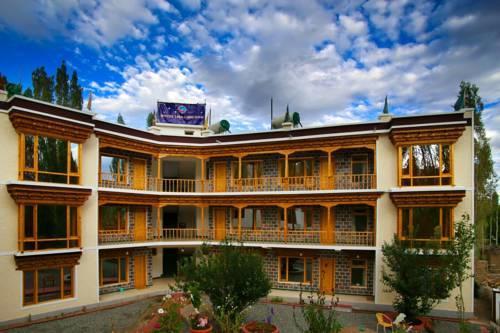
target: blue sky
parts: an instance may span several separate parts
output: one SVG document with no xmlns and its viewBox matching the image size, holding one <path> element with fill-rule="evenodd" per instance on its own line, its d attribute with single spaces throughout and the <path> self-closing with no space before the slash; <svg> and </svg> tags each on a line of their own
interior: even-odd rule
<svg viewBox="0 0 500 333">
<path fill-rule="evenodd" d="M 146 114 L 155 108 L 156 101 L 206 102 L 213 110 L 215 119 L 224 118 L 230 121 L 233 132 L 266 129 L 269 125 L 269 99 L 274 98 L 276 112 L 283 112 L 289 103 L 291 111 L 300 111 L 304 126 L 374 120 L 382 108 L 385 95 L 389 96 L 391 112 L 398 115 L 426 112 L 451 111 L 461 79 L 476 83 L 487 106 L 483 116 L 494 148 L 494 158 L 500 175 L 500 25 L 500 3 L 496 1 L 304 1 L 271 1 L 135 0 L 26 0 L 2 1 L 0 16 L 0 71 L 11 80 L 29 87 L 33 68 L 44 64 L 51 74 L 64 58 L 69 67 L 77 70 L 86 96 L 91 90 L 94 96 L 93 109 L 101 119 L 114 121 L 119 111 L 130 126 L 145 128 Z"/>
</svg>

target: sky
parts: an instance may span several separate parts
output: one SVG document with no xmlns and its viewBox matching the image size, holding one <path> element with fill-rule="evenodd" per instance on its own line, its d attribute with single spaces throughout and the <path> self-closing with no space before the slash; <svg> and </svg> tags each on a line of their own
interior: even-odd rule
<svg viewBox="0 0 500 333">
<path fill-rule="evenodd" d="M 224 119 L 230 120 L 232 132 L 264 130 L 270 127 L 270 99 L 274 98 L 274 114 L 285 113 L 287 103 L 291 112 L 299 112 L 304 126 L 313 126 L 375 120 L 382 109 L 384 98 L 388 96 L 390 112 L 396 115 L 452 111 L 460 81 L 465 80 L 477 84 L 485 105 L 483 119 L 492 144 L 496 171 L 500 175 L 500 1 L 393 1 L 249 0 L 171 0 L 3 0 L 0 5 L 0 71 L 12 82 L 21 82 L 24 87 L 31 86 L 31 73 L 37 66 L 45 66 L 50 74 L 65 60 L 69 68 L 78 72 L 85 98 L 93 92 L 92 110 L 103 120 L 114 121 L 120 112 L 128 125 L 145 130 L 147 113 L 155 110 L 157 101 L 204 103 L 212 110 L 214 120 Z"/>
</svg>

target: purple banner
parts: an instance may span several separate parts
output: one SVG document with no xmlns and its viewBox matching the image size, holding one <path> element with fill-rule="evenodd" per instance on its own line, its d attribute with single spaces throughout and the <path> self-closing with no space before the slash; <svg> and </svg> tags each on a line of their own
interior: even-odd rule
<svg viewBox="0 0 500 333">
<path fill-rule="evenodd" d="M 158 102 L 157 121 L 160 123 L 183 124 L 196 125 L 203 125 L 205 118 L 205 104 L 190 104 L 180 103 Z"/>
</svg>

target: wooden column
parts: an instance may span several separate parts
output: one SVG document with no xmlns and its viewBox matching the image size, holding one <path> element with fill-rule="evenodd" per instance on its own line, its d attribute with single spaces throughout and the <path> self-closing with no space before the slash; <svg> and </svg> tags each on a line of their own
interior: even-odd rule
<svg viewBox="0 0 500 333">
<path fill-rule="evenodd" d="M 201 183 L 200 181 L 201 187 L 201 192 L 205 192 L 205 188 L 206 172 L 206 160 L 205 158 L 201 158 L 200 160 L 201 164 Z"/>
<path fill-rule="evenodd" d="M 377 232 L 376 234 L 377 226 L 377 208 L 376 203 L 373 207 L 373 246 L 376 246 L 377 242 L 376 243 L 376 238 Z M 399 212 L 399 209 L 398 210 Z"/>
<path fill-rule="evenodd" d="M 157 217 L 156 221 L 157 225 L 157 239 L 161 239 L 163 235 L 162 234 L 162 227 L 161 222 L 162 220 L 161 216 L 162 208 L 158 206 L 157 209 Z"/>
<path fill-rule="evenodd" d="M 242 208 L 240 205 L 238 208 L 238 237 L 241 242 L 241 228 L 242 212 Z"/>
<path fill-rule="evenodd" d="M 284 239 L 285 243 L 287 241 L 288 223 L 288 216 L 287 212 L 288 210 L 286 206 L 284 208 L 283 206 L 284 216 Z"/>
<path fill-rule="evenodd" d="M 333 184 L 332 171 L 331 151 L 328 151 L 328 164 L 327 169 L 328 178 L 327 176 L 328 182 L 326 188 L 331 189 L 329 188 L 333 188 Z M 329 211 L 329 208 L 328 209 Z"/>
<path fill-rule="evenodd" d="M 205 222 L 204 206 L 201 206 L 200 209 L 200 216 L 201 232 L 202 236 L 205 236 L 206 233 Z"/>
<path fill-rule="evenodd" d="M 329 233 L 327 240 L 329 243 L 334 244 L 335 242 L 335 236 L 334 231 L 331 224 L 331 206 L 327 206 L 326 208 L 327 212 L 327 230 Z"/>
<path fill-rule="evenodd" d="M 285 178 L 288 178 L 289 170 L 288 157 L 289 153 L 285 153 Z"/>
<path fill-rule="evenodd" d="M 162 160 L 160 156 L 158 156 L 157 161 L 157 191 L 163 191 L 163 184 L 162 177 L 163 179 L 162 172 Z"/>
<path fill-rule="evenodd" d="M 242 189 L 242 183 L 241 179 L 242 173 L 242 157 L 240 154 L 238 157 L 238 186 L 240 193 Z"/>
</svg>

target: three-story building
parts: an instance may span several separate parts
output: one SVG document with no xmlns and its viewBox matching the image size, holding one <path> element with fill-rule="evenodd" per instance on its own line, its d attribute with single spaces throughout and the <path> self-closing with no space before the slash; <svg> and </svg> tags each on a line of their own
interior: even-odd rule
<svg viewBox="0 0 500 333">
<path fill-rule="evenodd" d="M 68 311 L 99 304 L 101 295 L 133 288 L 146 290 L 161 278 L 175 275 L 178 261 L 203 244 L 217 246 L 221 240 L 229 239 L 258 250 L 263 256 L 266 272 L 277 290 L 317 289 L 366 304 L 374 308 L 390 305 L 394 296 L 385 292 L 381 280 L 382 264 L 381 245 L 392 240 L 394 234 L 410 242 L 444 242 L 453 237 L 454 222 L 464 213 L 473 214 L 473 136 L 471 111 L 401 117 L 381 116 L 377 121 L 355 124 L 223 135 L 165 135 L 160 128 L 144 131 L 99 120 L 93 114 L 17 96 L 0 99 L 0 135 L 3 148 L 0 169 L 0 266 L 3 278 L 0 322 L 54 312 Z M 472 312 L 473 300 L 471 280 L 465 287 L 467 312 Z M 442 310 L 456 310 L 452 299 L 437 306 Z"/>
</svg>

